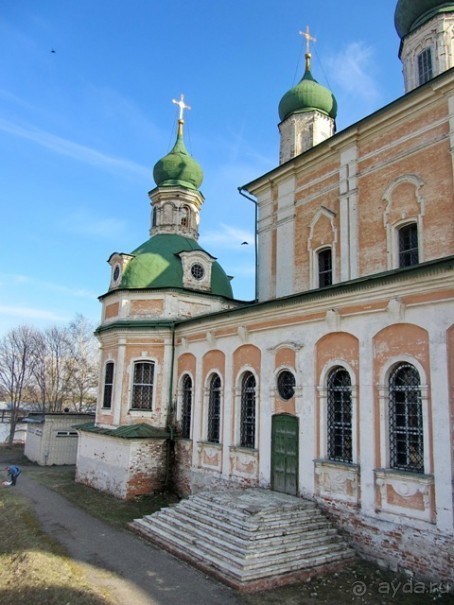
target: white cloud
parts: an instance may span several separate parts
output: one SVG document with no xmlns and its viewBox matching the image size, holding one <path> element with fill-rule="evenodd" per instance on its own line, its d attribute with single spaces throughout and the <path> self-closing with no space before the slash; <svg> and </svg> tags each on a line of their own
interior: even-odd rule
<svg viewBox="0 0 454 605">
<path fill-rule="evenodd" d="M 60 315 L 56 313 L 42 309 L 24 306 L 23 307 L 19 306 L 0 305 L 0 315 L 5 316 L 20 318 L 25 321 L 30 320 L 43 319 L 47 321 L 68 321 L 70 317 Z"/>
<path fill-rule="evenodd" d="M 362 41 L 350 43 L 345 49 L 329 60 L 329 72 L 335 80 L 337 85 L 346 93 L 368 102 L 377 102 L 380 97 L 380 92 L 374 79 L 373 74 L 375 71 L 376 61 L 373 47 L 367 45 Z"/>
<path fill-rule="evenodd" d="M 28 289 L 32 288 L 35 292 L 38 290 L 48 292 L 65 294 L 66 295 L 77 298 L 84 298 L 94 300 L 97 298 L 97 294 L 88 290 L 81 288 L 72 288 L 51 282 L 39 280 L 30 276 L 19 274 L 0 274 L 0 286 L 7 287 L 25 285 Z M 11 305 L 11 309 L 16 308 Z"/>
<path fill-rule="evenodd" d="M 149 178 L 149 169 L 130 161 L 108 155 L 86 146 L 74 142 L 31 126 L 25 126 L 0 118 L 0 130 L 12 135 L 29 140 L 58 154 L 68 156 L 81 162 L 110 169 L 132 173 L 139 176 Z"/>
</svg>

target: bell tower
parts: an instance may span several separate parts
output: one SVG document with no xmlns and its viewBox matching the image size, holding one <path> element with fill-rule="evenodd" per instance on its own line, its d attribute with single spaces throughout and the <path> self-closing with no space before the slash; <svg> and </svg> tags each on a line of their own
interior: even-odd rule
<svg viewBox="0 0 454 605">
<path fill-rule="evenodd" d="M 395 26 L 401 41 L 398 57 L 402 60 L 405 89 L 407 93 L 454 66 L 454 2 L 448 2 L 437 0 L 398 0 L 395 12 Z"/>
</svg>

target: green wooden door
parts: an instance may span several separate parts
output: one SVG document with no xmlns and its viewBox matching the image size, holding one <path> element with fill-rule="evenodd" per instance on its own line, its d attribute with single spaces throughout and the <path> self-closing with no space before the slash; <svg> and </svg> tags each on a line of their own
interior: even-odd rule
<svg viewBox="0 0 454 605">
<path fill-rule="evenodd" d="M 292 495 L 297 495 L 298 487 L 298 445 L 299 423 L 298 418 L 284 414 L 272 416 L 272 467 L 271 471 L 272 485 L 273 490 L 286 493 Z"/>
</svg>

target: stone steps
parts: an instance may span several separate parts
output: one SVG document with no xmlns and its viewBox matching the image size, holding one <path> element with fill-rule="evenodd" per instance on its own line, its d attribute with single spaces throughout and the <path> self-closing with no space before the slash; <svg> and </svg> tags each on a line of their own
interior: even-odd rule
<svg viewBox="0 0 454 605">
<path fill-rule="evenodd" d="M 154 515 L 154 520 L 170 514 L 177 523 L 180 519 L 186 523 L 189 518 L 196 528 L 200 525 L 205 529 L 208 525 L 215 534 L 219 531 L 223 534 L 227 533 L 244 539 L 246 532 L 249 540 L 253 541 L 266 538 L 271 539 L 284 535 L 298 534 L 302 531 L 308 532 L 332 527 L 328 520 L 323 516 L 317 508 L 307 509 L 298 516 L 288 517 L 281 516 L 267 519 L 252 520 L 231 516 L 224 510 L 220 513 L 214 515 L 212 510 L 207 518 L 206 508 L 195 501 L 183 501 L 180 506 L 170 509 L 165 509 Z"/>
<path fill-rule="evenodd" d="M 337 531 L 333 528 L 328 528 L 321 531 L 313 530 L 302 535 L 298 533 L 288 534 L 283 532 L 281 536 L 276 536 L 271 540 L 266 537 L 266 549 L 263 548 L 262 540 L 258 539 L 252 541 L 246 536 L 242 538 L 238 537 L 228 536 L 220 530 L 214 531 L 211 527 L 209 531 L 210 539 L 210 548 L 214 544 L 213 549 L 221 551 L 224 559 L 238 560 L 240 566 L 242 560 L 264 558 L 264 556 L 278 558 L 282 552 L 286 554 L 294 553 L 300 555 L 304 552 L 310 551 L 324 546 L 333 547 L 333 537 L 337 539 Z M 192 523 L 188 530 L 188 523 L 174 517 L 163 516 L 153 518 L 152 522 L 145 520 L 138 520 L 146 529 L 150 528 L 163 539 L 168 538 L 176 541 L 181 540 L 184 535 L 184 540 L 196 547 L 203 544 L 207 539 L 207 530 L 201 526 L 197 527 Z"/>
<path fill-rule="evenodd" d="M 131 529 L 173 553 L 212 573 L 232 586 L 242 589 L 258 588 L 272 580 L 276 586 L 281 578 L 288 582 L 294 574 L 309 570 L 326 569 L 352 559 L 354 554 L 313 502 L 265 490 L 252 489 L 200 494 L 182 501 L 175 506 L 134 521 L 130 524 Z"/>
</svg>

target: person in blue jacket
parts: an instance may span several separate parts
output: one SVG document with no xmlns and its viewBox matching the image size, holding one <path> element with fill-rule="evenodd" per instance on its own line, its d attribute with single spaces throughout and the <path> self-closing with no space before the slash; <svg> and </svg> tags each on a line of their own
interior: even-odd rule
<svg viewBox="0 0 454 605">
<path fill-rule="evenodd" d="M 17 481 L 18 476 L 20 475 L 21 471 L 20 467 L 19 467 L 15 465 L 11 465 L 13 466 L 6 467 L 7 472 L 10 478 L 10 484 L 11 486 L 15 486 Z"/>
</svg>

